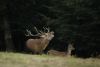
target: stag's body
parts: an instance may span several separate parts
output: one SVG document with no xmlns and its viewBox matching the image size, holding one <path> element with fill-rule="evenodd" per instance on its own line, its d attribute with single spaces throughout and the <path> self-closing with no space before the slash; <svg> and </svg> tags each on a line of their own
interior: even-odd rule
<svg viewBox="0 0 100 67">
<path fill-rule="evenodd" d="M 38 53 L 41 54 L 42 52 L 47 46 L 49 42 L 49 40 L 42 38 L 38 39 L 29 39 L 26 43 L 28 48 L 34 52 L 34 53 Z"/>
<path fill-rule="evenodd" d="M 48 32 L 50 31 L 46 32 L 43 32 L 39 33 L 38 37 L 40 38 L 34 39 L 28 39 L 26 43 L 27 48 L 28 48 L 35 54 L 42 54 L 43 50 L 45 50 L 45 49 L 48 45 L 50 41 L 51 41 L 54 36 L 54 32 Z M 31 34 L 29 30 L 29 36 Z M 36 36 L 37 36 L 37 35 L 36 34 Z"/>
</svg>

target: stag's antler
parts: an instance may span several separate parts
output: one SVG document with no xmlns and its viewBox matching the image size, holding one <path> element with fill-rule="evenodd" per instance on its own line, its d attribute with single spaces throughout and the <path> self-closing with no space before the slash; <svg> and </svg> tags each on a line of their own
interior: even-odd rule
<svg viewBox="0 0 100 67">
<path fill-rule="evenodd" d="M 29 36 L 40 36 L 42 34 L 40 33 L 39 32 L 36 27 L 33 28 L 36 30 L 37 34 L 36 35 L 32 34 L 32 32 L 30 30 L 26 29 L 27 34 L 24 35 Z"/>
<path fill-rule="evenodd" d="M 37 34 L 41 35 L 43 33 L 45 32 L 39 30 L 38 32 L 38 30 L 35 26 L 34 29 L 36 30 Z"/>
<path fill-rule="evenodd" d="M 34 29 L 35 29 L 38 34 L 39 32 L 35 26 Z"/>
<path fill-rule="evenodd" d="M 50 32 L 50 28 L 46 28 L 47 32 Z"/>
<path fill-rule="evenodd" d="M 31 32 L 31 30 L 30 32 L 27 28 L 26 31 L 28 33 L 24 35 L 29 36 L 34 36 Z"/>
<path fill-rule="evenodd" d="M 47 33 L 45 32 L 47 29 L 47 32 L 51 32 L 50 31 L 50 29 L 45 27 L 43 27 L 44 31 L 38 30 L 35 26 L 34 28 L 37 33 L 36 35 L 33 35 L 30 30 L 26 29 L 27 34 L 24 35 L 29 36 L 40 36 L 45 33 Z"/>
<path fill-rule="evenodd" d="M 43 27 L 44 30 L 47 30 L 47 32 L 50 32 L 50 28 Z"/>
</svg>

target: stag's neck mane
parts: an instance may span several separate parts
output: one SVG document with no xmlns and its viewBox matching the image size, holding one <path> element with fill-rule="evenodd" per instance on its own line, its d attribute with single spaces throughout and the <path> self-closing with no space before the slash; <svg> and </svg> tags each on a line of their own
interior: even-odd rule
<svg viewBox="0 0 100 67">
<path fill-rule="evenodd" d="M 43 49 L 45 49 L 49 43 L 51 41 L 45 38 L 41 38 L 42 42 L 41 40 L 41 44 L 45 45 L 44 46 Z"/>
</svg>

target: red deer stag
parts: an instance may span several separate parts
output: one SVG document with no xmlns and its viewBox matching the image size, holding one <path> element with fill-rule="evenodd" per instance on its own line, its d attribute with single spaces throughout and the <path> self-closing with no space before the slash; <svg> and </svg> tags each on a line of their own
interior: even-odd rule
<svg viewBox="0 0 100 67">
<path fill-rule="evenodd" d="M 25 36 L 35 36 L 39 37 L 40 38 L 33 39 L 31 38 L 26 41 L 26 45 L 28 49 L 29 48 L 34 54 L 42 54 L 43 50 L 45 50 L 45 49 L 48 45 L 51 40 L 52 40 L 54 36 L 54 32 L 52 30 L 51 33 L 49 28 L 44 28 L 45 31 L 44 32 L 42 31 L 38 31 L 36 27 L 34 27 L 37 32 L 37 33 L 38 34 L 34 35 L 28 30 L 27 31 L 28 35 Z M 45 32 L 46 31 L 48 32 Z"/>
<path fill-rule="evenodd" d="M 50 50 L 46 53 L 49 55 L 60 56 L 71 56 L 71 51 L 75 49 L 73 46 L 73 44 L 69 44 L 68 47 L 67 51 L 63 52 L 55 50 Z"/>
</svg>

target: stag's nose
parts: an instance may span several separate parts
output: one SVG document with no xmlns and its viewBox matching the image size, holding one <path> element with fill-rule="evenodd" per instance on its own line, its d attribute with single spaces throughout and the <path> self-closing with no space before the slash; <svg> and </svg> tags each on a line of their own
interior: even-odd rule
<svg viewBox="0 0 100 67">
<path fill-rule="evenodd" d="M 53 39 L 54 35 L 53 36 L 52 34 L 51 39 Z"/>
</svg>

